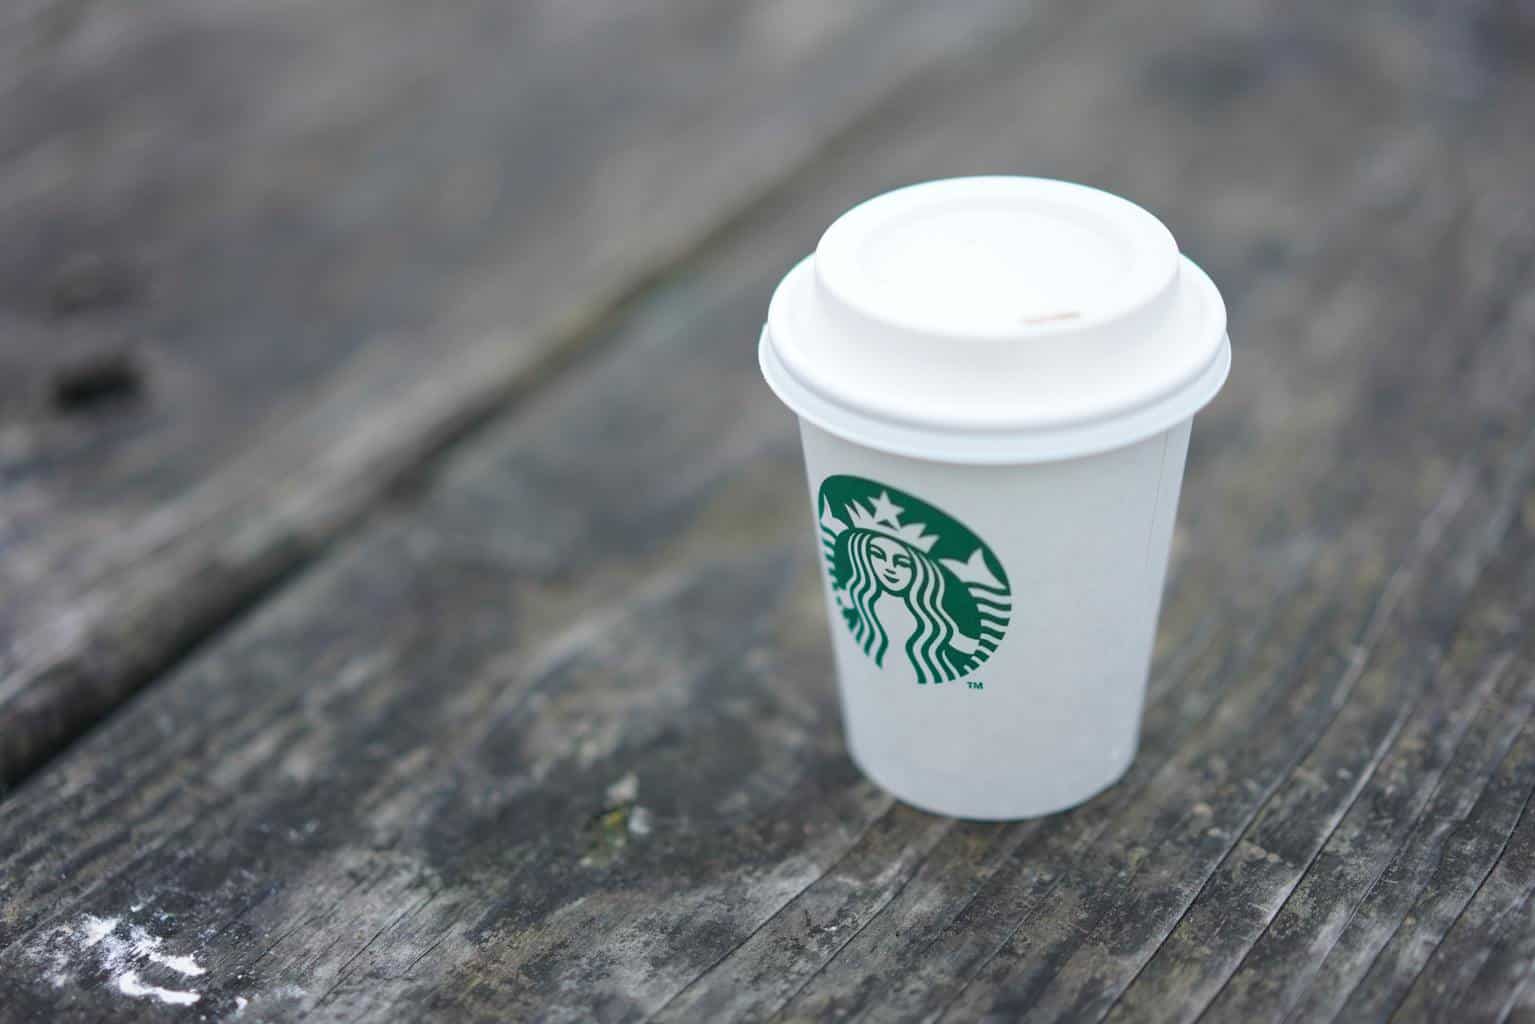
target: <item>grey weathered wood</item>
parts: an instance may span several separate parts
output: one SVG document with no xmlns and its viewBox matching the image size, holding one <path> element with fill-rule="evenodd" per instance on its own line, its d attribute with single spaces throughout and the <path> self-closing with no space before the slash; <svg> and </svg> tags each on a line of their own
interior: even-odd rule
<svg viewBox="0 0 1535 1024">
<path fill-rule="evenodd" d="M 0 527 L 0 785 L 14 779 L 310 559 L 420 463 L 565 357 L 608 308 L 665 268 L 926 64 L 1027 13 L 997 0 L 935 6 L 891 0 L 839 8 L 802 0 L 725 5 L 689 0 L 522 5 L 465 0 L 446 9 L 410 3 L 213 4 L 161 0 L 128 8 L 57 3 L 6 13 L 0 81 Z"/>
<path fill-rule="evenodd" d="M 1535 73 L 1490 49 L 1469 8 L 1424 23 L 1398 9 L 1272 4 L 1160 7 L 1120 3 L 1062 22 L 1060 34 L 999 41 L 915 89 L 630 308 L 608 343 L 441 464 L 430 479 L 11 796 L 0 846 L 0 1004 L 16 1019 L 171 1018 L 186 1011 L 122 993 L 121 972 L 201 995 L 194 1011 L 285 1019 L 909 1019 L 1038 1018 L 1406 1019 L 1528 1012 L 1535 670 L 1535 425 L 1535 203 L 1525 185 Z M 1003 827 L 956 823 L 903 808 L 860 779 L 842 752 L 793 427 L 756 380 L 752 348 L 768 289 L 831 215 L 861 194 L 919 176 L 1018 166 L 1105 183 L 1160 210 L 1226 289 L 1235 313 L 1236 373 L 1195 434 L 1142 750 L 1126 781 L 1073 813 Z M 129 944 L 135 924 L 209 972 L 192 979 L 90 937 L 94 917 Z"/>
</svg>

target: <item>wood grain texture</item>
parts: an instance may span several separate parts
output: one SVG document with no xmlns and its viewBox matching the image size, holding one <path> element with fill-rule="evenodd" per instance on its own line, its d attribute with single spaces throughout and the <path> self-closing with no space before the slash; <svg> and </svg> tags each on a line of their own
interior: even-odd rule
<svg viewBox="0 0 1535 1024">
<path fill-rule="evenodd" d="M 1535 714 L 1535 205 L 1521 171 L 1535 151 L 1535 76 L 1493 8 L 1211 2 L 1168 9 L 1113 3 L 989 45 L 929 76 L 630 306 L 605 343 L 449 457 L 360 531 L 10 796 L 0 846 L 0 1013 L 18 1020 L 171 1019 L 187 1010 L 142 987 L 192 994 L 209 1018 L 543 1020 L 1478 1019 L 1529 1013 Z M 1098 182 L 1157 209 L 1222 286 L 1234 310 L 1235 374 L 1195 429 L 1141 752 L 1124 782 L 1070 814 L 1004 826 L 957 823 L 904 808 L 861 779 L 843 752 L 793 424 L 757 380 L 752 349 L 769 290 L 833 215 L 860 196 L 915 177 L 1013 168 Z M 191 956 L 196 976 L 162 961 Z"/>
<path fill-rule="evenodd" d="M 211 4 L 161 0 L 129 9 L 61 2 L 6 12 L 0 87 L 0 487 L 0 782 L 13 780 L 309 560 L 445 444 L 515 396 L 592 333 L 586 328 L 927 65 L 1027 13 L 999 0 L 930 5 L 888 0 L 843 4 L 779 0 L 724 5 L 694 0 L 523 5 L 464 0 L 445 9 L 409 3 Z"/>
</svg>

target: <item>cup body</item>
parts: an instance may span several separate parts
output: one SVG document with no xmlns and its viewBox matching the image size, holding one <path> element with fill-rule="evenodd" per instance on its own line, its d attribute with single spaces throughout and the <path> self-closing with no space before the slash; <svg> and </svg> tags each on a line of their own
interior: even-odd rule
<svg viewBox="0 0 1535 1024">
<path fill-rule="evenodd" d="M 1118 449 L 1070 459 L 1010 465 L 947 463 L 899 455 L 856 444 L 802 419 L 801 431 L 849 750 L 865 774 L 897 797 L 925 810 L 968 819 L 1005 820 L 1043 815 L 1080 803 L 1120 779 L 1134 757 L 1156 622 L 1165 576 L 1191 421 Z"/>
</svg>

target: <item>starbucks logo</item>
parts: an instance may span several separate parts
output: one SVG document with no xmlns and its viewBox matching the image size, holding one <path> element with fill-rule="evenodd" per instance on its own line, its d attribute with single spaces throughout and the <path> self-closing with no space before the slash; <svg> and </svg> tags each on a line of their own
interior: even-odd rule
<svg viewBox="0 0 1535 1024">
<path fill-rule="evenodd" d="M 1011 590 L 1004 570 L 986 544 L 966 527 L 937 508 L 899 490 L 855 476 L 839 475 L 825 479 L 818 495 L 819 526 L 834 601 L 859 647 L 881 667 L 911 666 L 918 683 L 941 683 L 962 677 L 986 662 L 1003 638 L 1011 613 Z"/>
</svg>

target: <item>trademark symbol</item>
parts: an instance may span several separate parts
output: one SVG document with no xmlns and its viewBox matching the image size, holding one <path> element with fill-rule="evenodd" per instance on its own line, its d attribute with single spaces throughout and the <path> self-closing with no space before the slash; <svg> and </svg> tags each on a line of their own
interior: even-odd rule
<svg viewBox="0 0 1535 1024">
<path fill-rule="evenodd" d="M 985 688 L 983 682 L 976 680 L 971 680 L 967 682 L 968 688 L 972 690 L 981 690 Z"/>
</svg>

